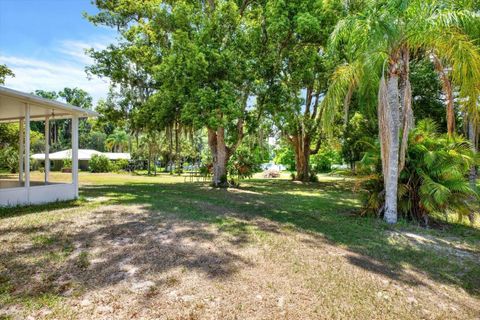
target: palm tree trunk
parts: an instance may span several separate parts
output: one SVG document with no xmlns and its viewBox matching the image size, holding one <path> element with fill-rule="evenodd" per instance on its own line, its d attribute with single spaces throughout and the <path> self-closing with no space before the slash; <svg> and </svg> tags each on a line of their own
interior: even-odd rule
<svg viewBox="0 0 480 320">
<path fill-rule="evenodd" d="M 407 46 L 402 46 L 400 53 L 401 62 L 399 84 L 400 106 L 401 113 L 400 116 L 401 141 L 399 159 L 399 173 L 404 169 L 408 144 L 409 133 L 414 126 L 414 120 L 412 106 L 412 94 L 411 85 L 409 77 L 410 73 L 410 54 Z"/>
<path fill-rule="evenodd" d="M 350 85 L 348 89 L 347 94 L 344 99 L 343 104 L 344 112 L 343 110 L 344 116 L 344 121 L 343 119 L 344 124 L 344 128 L 346 128 L 348 124 L 349 118 L 349 109 L 353 93 L 354 87 L 353 85 Z"/>
<path fill-rule="evenodd" d="M 400 145 L 399 140 L 400 136 L 399 132 L 400 128 L 400 103 L 399 80 L 399 62 L 398 55 L 391 58 L 387 78 L 382 77 L 380 84 L 378 99 L 379 134 L 381 143 L 382 166 L 384 179 L 385 195 L 385 199 L 384 220 L 389 224 L 393 224 L 397 222 L 397 197 L 398 185 Z"/>
<path fill-rule="evenodd" d="M 476 127 L 474 121 L 470 115 L 468 123 L 468 136 L 472 146 L 472 150 L 475 154 L 477 151 L 477 132 Z M 476 186 L 478 175 L 477 169 L 474 164 L 470 169 L 469 176 L 469 180 L 470 186 L 475 192 L 477 189 L 477 184 Z M 469 214 L 469 219 L 472 226 L 475 222 L 475 212 L 473 207 Z M 478 200 L 474 197 L 470 200 L 474 203 Z"/>
<path fill-rule="evenodd" d="M 441 80 L 442 84 L 442 88 L 445 95 L 446 103 L 447 125 L 447 131 L 449 136 L 452 137 L 455 131 L 455 121 L 454 98 L 452 85 L 448 75 L 440 59 L 434 54 L 432 54 L 434 66 Z"/>
</svg>

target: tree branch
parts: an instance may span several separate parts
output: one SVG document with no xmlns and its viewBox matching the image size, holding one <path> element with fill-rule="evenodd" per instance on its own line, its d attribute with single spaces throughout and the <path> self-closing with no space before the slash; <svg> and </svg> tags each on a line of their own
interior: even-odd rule
<svg viewBox="0 0 480 320">
<path fill-rule="evenodd" d="M 305 111 L 305 115 L 309 117 L 311 104 L 312 98 L 312 88 L 308 86 L 306 94 Z"/>
<path fill-rule="evenodd" d="M 244 135 L 244 127 L 245 113 L 249 94 L 250 93 L 246 92 L 243 101 L 242 112 L 242 116 L 238 119 L 236 127 L 237 127 L 237 138 L 235 142 L 233 143 L 231 147 L 227 147 L 228 156 L 231 156 L 236 150 L 241 143 L 243 139 Z"/>
<path fill-rule="evenodd" d="M 319 99 L 320 92 L 317 92 L 315 96 L 315 103 L 314 105 L 312 114 L 311 119 L 315 119 L 317 114 L 318 109 Z"/>
</svg>

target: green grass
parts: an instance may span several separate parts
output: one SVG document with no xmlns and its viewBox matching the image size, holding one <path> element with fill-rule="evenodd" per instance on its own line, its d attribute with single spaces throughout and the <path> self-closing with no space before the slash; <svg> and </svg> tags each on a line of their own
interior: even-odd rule
<svg viewBox="0 0 480 320">
<path fill-rule="evenodd" d="M 474 261 L 459 261 L 431 249 L 414 246 L 402 237 L 394 238 L 387 236 L 392 232 L 413 232 L 441 238 L 455 237 L 457 242 L 469 250 L 479 253 L 480 230 L 459 224 L 446 225 L 443 230 L 425 229 L 402 221 L 396 226 L 389 226 L 374 218 L 361 218 L 355 214 L 360 208 L 359 195 L 352 192 L 352 181 L 348 179 L 322 176 L 319 183 L 305 184 L 297 184 L 287 180 L 274 180 L 254 179 L 243 181 L 240 188 L 244 193 L 240 193 L 229 190 L 211 189 L 204 183 L 179 183 L 178 178 L 165 175 L 158 177 L 134 177 L 134 182 L 108 184 L 108 180 L 103 177 L 99 177 L 100 184 L 92 184 L 82 188 L 81 193 L 85 198 L 106 197 L 109 204 L 140 204 L 152 210 L 165 212 L 184 220 L 205 222 L 219 225 L 222 231 L 234 234 L 249 234 L 255 228 L 244 222 L 235 222 L 230 216 L 236 216 L 248 219 L 259 217 L 271 220 L 292 228 L 321 235 L 333 243 L 363 255 L 372 261 L 357 261 L 358 264 L 366 263 L 367 267 L 395 270 L 392 276 L 399 277 L 406 267 L 427 273 L 436 280 L 448 283 L 453 283 L 476 295 L 480 294 L 480 266 Z"/>
<path fill-rule="evenodd" d="M 185 183 L 183 178 L 162 174 L 156 177 L 112 174 L 95 174 L 81 173 L 80 180 L 82 184 L 80 191 L 81 200 L 38 206 L 0 209 L 0 222 L 16 217 L 32 229 L 28 233 L 31 241 L 35 246 L 45 248 L 47 253 L 43 258 L 59 261 L 70 256 L 73 250 L 71 243 L 60 234 L 47 234 L 45 230 L 35 229 L 42 216 L 55 222 L 56 216 L 47 213 L 66 209 L 71 220 L 83 212 L 107 205 L 138 205 L 151 212 L 161 212 L 162 216 L 152 215 L 148 217 L 151 221 L 165 217 L 172 217 L 181 221 L 202 223 L 213 226 L 221 233 L 236 239 L 239 244 L 247 246 L 269 241 L 271 235 L 279 231 L 267 223 L 272 223 L 288 234 L 305 233 L 323 238 L 329 243 L 355 253 L 348 262 L 372 273 L 386 276 L 409 285 L 420 285 L 421 281 L 409 275 L 408 270 L 418 271 L 436 283 L 459 287 L 477 298 L 480 294 L 480 265 L 476 259 L 457 257 L 451 252 L 459 249 L 476 257 L 480 254 L 480 232 L 478 228 L 455 223 L 445 224 L 442 229 L 424 229 L 404 221 L 394 226 L 390 226 L 377 219 L 356 215 L 361 206 L 358 193 L 353 192 L 354 181 L 349 178 L 321 175 L 319 183 L 299 184 L 286 180 L 251 179 L 243 181 L 238 189 L 213 189 L 205 182 Z M 31 297 L 31 308 L 58 303 L 62 299 L 53 295 Z M 0 302 L 12 302 L 10 279 L 0 279 Z M 86 269 L 90 266 L 89 252 L 83 251 L 76 257 L 77 268 Z M 426 245 L 410 240 L 409 233 L 432 239 L 432 245 Z M 293 263 L 292 272 L 302 272 L 303 265 Z"/>
</svg>

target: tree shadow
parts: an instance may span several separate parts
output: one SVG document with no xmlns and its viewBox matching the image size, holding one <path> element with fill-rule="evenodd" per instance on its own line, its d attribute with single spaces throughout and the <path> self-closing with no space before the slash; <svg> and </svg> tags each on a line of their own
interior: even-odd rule
<svg viewBox="0 0 480 320">
<path fill-rule="evenodd" d="M 279 234 L 286 228 L 294 228 L 310 235 L 305 243 L 316 248 L 327 244 L 348 249 L 346 260 L 355 266 L 412 286 L 426 285 L 405 268 L 424 274 L 434 281 L 461 287 L 473 295 L 480 295 L 480 266 L 474 261 L 453 258 L 449 254 L 391 240 L 390 234 L 395 230 L 375 219 L 363 218 L 350 214 L 358 208 L 358 202 L 349 184 L 336 181 L 329 184 L 294 184 L 288 181 L 259 180 L 245 183 L 243 187 L 234 190 L 212 189 L 205 183 L 133 183 L 122 185 L 88 185 L 81 188 L 81 195 L 87 199 L 100 199 L 87 219 L 73 229 L 65 228 L 65 220 L 49 224 L 45 227 L 20 227 L 13 224 L 0 229 L 0 234 L 6 237 L 13 233 L 25 236 L 47 233 L 53 239 L 40 239 L 32 245 L 12 247 L 0 253 L 0 290 L 7 290 L 13 297 L 37 297 L 46 293 L 65 294 L 76 283 L 87 289 L 97 289 L 136 279 L 148 279 L 151 274 L 161 275 L 177 268 L 198 272 L 209 278 L 223 280 L 233 276 L 242 268 L 250 266 L 251 262 L 235 253 L 228 245 L 243 246 L 251 241 L 249 234 L 252 225 L 261 232 Z M 39 211 L 68 208 L 89 203 L 67 203 L 38 207 L 17 208 L 15 216 Z"/>
<path fill-rule="evenodd" d="M 210 188 L 204 183 L 163 184 L 159 183 L 145 184 L 139 183 L 121 187 L 121 193 L 118 186 L 89 186 L 82 191 L 87 195 L 96 194 L 110 196 L 109 204 L 143 204 L 151 210 L 162 210 L 168 212 L 177 218 L 188 221 L 200 221 L 204 223 L 217 223 L 228 217 L 237 217 L 251 223 L 264 232 L 279 232 L 278 225 L 294 226 L 306 232 L 321 235 L 319 240 L 334 245 L 346 246 L 356 257 L 348 260 L 353 264 L 365 269 L 411 285 L 421 284 L 419 280 L 404 272 L 406 267 L 426 275 L 432 280 L 461 287 L 471 294 L 480 295 L 479 252 L 470 252 L 472 259 L 462 259 L 449 253 L 409 243 L 396 242 L 391 236 L 392 232 L 401 231 L 401 227 L 391 227 L 376 219 L 361 217 L 351 214 L 359 209 L 358 196 L 352 192 L 353 184 L 349 182 L 335 181 L 330 185 L 325 183 L 317 184 L 294 184 L 289 181 L 273 180 L 258 180 L 251 183 L 247 181 L 244 186 L 235 191 Z M 475 243 L 480 237 L 479 229 L 470 229 L 470 234 L 474 233 Z M 236 227 L 240 235 L 245 226 L 240 224 Z M 278 223 L 265 226 L 265 219 Z M 239 243 L 246 243 L 248 238 L 239 239 Z"/>
<path fill-rule="evenodd" d="M 23 241 L 22 246 L 12 246 L 0 253 L 0 295 L 6 293 L 17 299 L 38 298 L 46 294 L 66 294 L 76 284 L 87 290 L 109 287 L 124 281 L 138 281 L 138 279 L 147 279 L 153 275 L 162 275 L 173 269 L 179 268 L 199 272 L 212 279 L 226 279 L 251 263 L 219 243 L 219 234 L 211 231 L 208 224 L 171 219 L 165 213 L 140 206 L 123 206 L 120 211 L 118 207 L 102 206 L 92 212 L 91 218 L 72 228 L 65 228 L 62 220 L 43 227 L 28 228 L 12 225 L 0 229 L 5 238 L 14 233 L 20 233 L 36 241 Z"/>
</svg>

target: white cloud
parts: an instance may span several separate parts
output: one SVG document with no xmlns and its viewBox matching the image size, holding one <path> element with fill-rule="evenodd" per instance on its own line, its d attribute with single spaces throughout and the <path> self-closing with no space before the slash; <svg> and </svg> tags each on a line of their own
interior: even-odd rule
<svg viewBox="0 0 480 320">
<path fill-rule="evenodd" d="M 25 92 L 31 92 L 38 89 L 47 90 L 58 91 L 66 87 L 77 87 L 83 89 L 92 95 L 95 104 L 100 98 L 105 98 L 108 92 L 109 84 L 107 80 L 96 77 L 89 80 L 85 71 L 85 66 L 92 64 L 93 60 L 85 54 L 85 49 L 90 48 L 94 48 L 98 50 L 105 48 L 107 44 L 114 41 L 106 38 L 91 42 L 72 40 L 66 40 L 59 42 L 54 48 L 44 48 L 53 54 L 51 59 L 42 59 L 9 55 L 0 53 L 0 64 L 6 64 L 15 73 L 15 77 L 7 77 L 5 86 Z"/>
<path fill-rule="evenodd" d="M 74 60 L 82 63 L 86 65 L 92 64 L 93 62 L 92 58 L 91 58 L 85 54 L 85 50 L 92 48 L 96 50 L 101 50 L 106 48 L 108 43 L 114 42 L 114 39 L 110 38 L 102 38 L 95 41 L 90 42 L 74 40 L 64 40 L 59 42 L 57 46 L 57 50 L 64 55 L 68 56 Z"/>
</svg>

